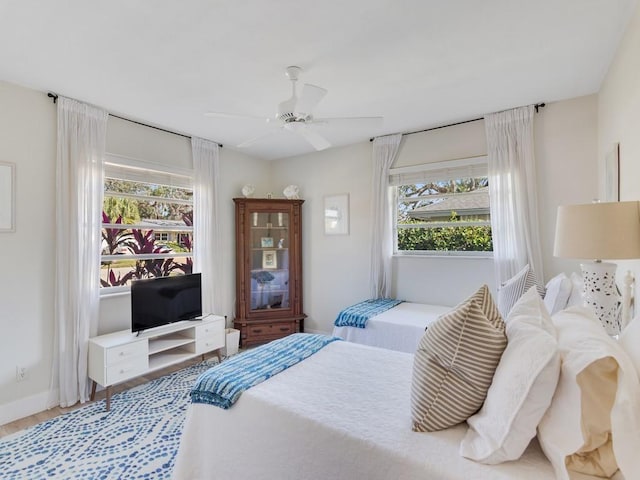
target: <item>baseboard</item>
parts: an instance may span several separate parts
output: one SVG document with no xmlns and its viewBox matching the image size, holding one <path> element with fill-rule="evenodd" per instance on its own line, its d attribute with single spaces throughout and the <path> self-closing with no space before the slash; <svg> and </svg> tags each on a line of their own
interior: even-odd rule
<svg viewBox="0 0 640 480">
<path fill-rule="evenodd" d="M 0 425 L 4 425 L 19 419 L 41 412 L 50 408 L 49 399 L 51 398 L 49 390 L 11 402 L 0 406 Z M 57 399 L 57 393 L 52 397 Z"/>
<path fill-rule="evenodd" d="M 305 327 L 304 332 L 307 333 L 318 334 L 327 335 L 331 335 L 331 332 L 327 332 L 319 330 L 311 329 L 309 329 Z"/>
</svg>

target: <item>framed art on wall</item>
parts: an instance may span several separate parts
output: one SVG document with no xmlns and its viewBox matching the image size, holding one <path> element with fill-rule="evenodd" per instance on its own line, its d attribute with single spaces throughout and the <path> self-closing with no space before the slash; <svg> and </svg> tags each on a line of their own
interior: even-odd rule
<svg viewBox="0 0 640 480">
<path fill-rule="evenodd" d="M 11 232 L 15 231 L 15 164 L 12 163 L 0 162 L 0 232 Z"/>
<path fill-rule="evenodd" d="M 349 194 L 337 194 L 335 195 L 328 195 L 324 197 L 324 231 L 326 235 L 349 235 Z"/>
</svg>

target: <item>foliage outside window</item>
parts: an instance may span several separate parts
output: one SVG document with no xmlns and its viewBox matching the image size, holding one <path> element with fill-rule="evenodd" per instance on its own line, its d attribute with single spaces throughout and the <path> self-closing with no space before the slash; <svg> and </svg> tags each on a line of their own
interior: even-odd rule
<svg viewBox="0 0 640 480">
<path fill-rule="evenodd" d="M 486 175 L 477 175 L 483 169 L 476 167 L 469 172 L 476 175 L 462 177 L 467 168 L 448 168 L 408 175 L 396 175 L 394 179 L 397 202 L 395 230 L 396 253 L 404 253 L 465 254 L 476 255 L 492 251 L 488 179 Z"/>
<path fill-rule="evenodd" d="M 132 173 L 131 178 L 127 179 L 127 167 L 120 166 L 114 170 L 119 174 L 111 175 L 108 167 L 105 175 L 104 190 L 101 266 L 100 282 L 102 288 L 123 287 L 129 286 L 133 280 L 192 273 L 193 225 L 193 188 L 180 185 L 168 185 L 157 182 L 152 173 L 145 175 L 151 181 L 140 181 L 139 170 L 137 177 Z"/>
</svg>

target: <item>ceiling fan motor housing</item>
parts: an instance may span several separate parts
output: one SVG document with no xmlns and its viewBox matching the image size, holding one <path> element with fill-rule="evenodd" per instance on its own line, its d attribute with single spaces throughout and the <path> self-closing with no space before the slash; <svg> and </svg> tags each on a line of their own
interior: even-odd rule
<svg viewBox="0 0 640 480">
<path fill-rule="evenodd" d="M 296 83 L 302 70 L 299 66 L 290 66 L 286 68 L 285 74 L 292 83 L 292 96 L 288 99 L 279 103 L 276 114 L 276 119 L 284 123 L 299 122 L 305 122 L 309 120 L 311 116 L 305 112 L 296 112 L 296 107 L 298 104 L 299 99 L 296 90 Z"/>
</svg>

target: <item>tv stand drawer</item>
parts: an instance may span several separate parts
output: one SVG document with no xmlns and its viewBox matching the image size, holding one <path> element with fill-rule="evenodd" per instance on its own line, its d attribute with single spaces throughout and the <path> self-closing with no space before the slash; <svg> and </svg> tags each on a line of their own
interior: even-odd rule
<svg viewBox="0 0 640 480">
<path fill-rule="evenodd" d="M 212 321 L 202 320 L 207 322 L 195 327 L 195 332 L 196 338 L 202 338 L 217 334 L 224 333 L 225 327 L 225 321 L 223 317 L 216 317 L 211 320 Z"/>
<path fill-rule="evenodd" d="M 142 374 L 148 369 L 148 355 L 143 354 L 118 363 L 107 368 L 106 379 L 107 384 L 115 384 L 133 378 Z"/>
<path fill-rule="evenodd" d="M 133 357 L 147 354 L 147 346 L 146 341 L 139 341 L 127 344 L 115 346 L 106 350 L 106 365 L 112 365 L 118 362 L 127 360 Z"/>
</svg>

